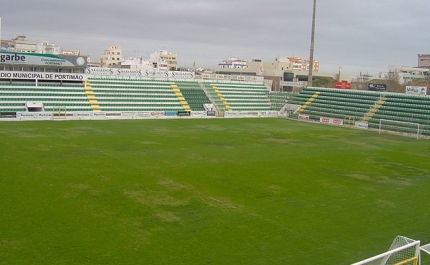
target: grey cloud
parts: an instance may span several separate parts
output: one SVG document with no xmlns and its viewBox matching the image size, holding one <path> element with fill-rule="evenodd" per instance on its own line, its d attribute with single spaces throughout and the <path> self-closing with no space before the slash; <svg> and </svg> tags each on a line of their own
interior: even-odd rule
<svg viewBox="0 0 430 265">
<path fill-rule="evenodd" d="M 180 66 L 190 66 L 195 59 L 200 66 L 216 67 L 217 63 L 230 56 L 236 56 L 246 59 L 259 58 L 265 60 L 273 60 L 279 56 L 295 56 L 309 57 L 309 52 L 312 10 L 312 0 L 218 0 L 187 0 L 175 1 L 137 0 L 109 1 L 93 0 L 58 1 L 50 0 L 3 0 L 1 12 L 2 20 L 2 38 L 10 38 L 23 33 L 30 39 L 40 39 L 49 40 L 60 45 L 65 49 L 78 49 L 97 58 L 108 45 L 121 45 L 126 56 L 151 53 L 159 49 L 165 48 L 178 54 Z M 428 12 L 430 8 L 427 0 L 408 1 L 404 0 L 332 0 L 328 1 L 318 0 L 315 52 L 315 58 L 321 62 L 321 71 L 336 71 L 340 65 L 343 71 L 353 74 L 369 71 L 375 74 L 386 69 L 390 64 L 416 65 L 416 53 L 427 53 L 430 36 L 426 34 L 426 27 L 429 23 Z"/>
</svg>

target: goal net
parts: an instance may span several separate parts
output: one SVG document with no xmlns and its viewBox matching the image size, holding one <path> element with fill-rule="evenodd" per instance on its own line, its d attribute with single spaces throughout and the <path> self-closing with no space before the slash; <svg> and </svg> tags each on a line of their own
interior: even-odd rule
<svg viewBox="0 0 430 265">
<path fill-rule="evenodd" d="M 415 240 L 407 238 L 408 237 L 398 236 L 394 240 L 390 248 L 387 252 L 381 254 L 359 262 L 352 264 L 355 265 L 418 265 L 419 263 L 420 245 L 420 241 Z"/>
<path fill-rule="evenodd" d="M 67 112 L 66 107 L 60 108 L 62 107 L 57 107 L 59 108 L 53 108 L 52 113 L 52 118 L 55 119 L 65 119 L 67 116 Z"/>
<path fill-rule="evenodd" d="M 416 136 L 418 140 L 420 136 L 422 131 L 422 127 L 419 123 L 405 122 L 392 120 L 384 119 L 380 119 L 379 128 L 379 134 L 380 134 L 384 131 L 388 131 L 401 133 L 405 133 L 413 135 L 417 135 Z"/>
</svg>

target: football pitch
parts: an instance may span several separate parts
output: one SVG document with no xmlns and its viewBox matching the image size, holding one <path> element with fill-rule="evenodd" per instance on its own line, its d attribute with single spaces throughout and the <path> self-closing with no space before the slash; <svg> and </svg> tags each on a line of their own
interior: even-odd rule
<svg viewBox="0 0 430 265">
<path fill-rule="evenodd" d="M 418 240 L 423 244 L 430 243 L 430 165 L 429 160 L 430 140 L 375 132 L 271 118 L 263 119 L 206 119 L 4 122 L 0 123 L 0 210 L 0 264 L 215 264 L 270 264 L 321 265 L 350 264 L 386 251 L 395 237 L 401 235 Z M 424 264 L 430 264 L 429 257 L 423 257 Z"/>
</svg>

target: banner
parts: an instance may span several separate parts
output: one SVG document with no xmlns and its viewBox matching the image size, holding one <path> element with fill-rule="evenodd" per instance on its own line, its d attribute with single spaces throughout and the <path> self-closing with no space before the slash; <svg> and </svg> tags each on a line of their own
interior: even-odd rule
<svg viewBox="0 0 430 265">
<path fill-rule="evenodd" d="M 336 82 L 335 84 L 335 88 L 342 89 L 351 89 L 351 83 L 347 82 Z"/>
<path fill-rule="evenodd" d="M 386 92 L 387 88 L 387 85 L 385 84 L 377 84 L 371 83 L 369 84 L 368 85 L 368 89 L 369 91 Z"/>
<path fill-rule="evenodd" d="M 301 87 L 305 87 L 306 83 L 307 82 L 299 81 L 295 82 L 291 81 L 280 81 L 280 86 L 286 86 Z"/>
<path fill-rule="evenodd" d="M 308 115 L 304 115 L 300 114 L 299 116 L 298 114 L 298 120 L 304 120 L 309 121 L 310 120 L 310 116 Z"/>
<path fill-rule="evenodd" d="M 343 119 L 331 118 L 324 117 L 320 117 L 320 122 L 323 123 L 329 124 L 342 126 L 343 124 Z"/>
<path fill-rule="evenodd" d="M 228 111 L 224 113 L 224 117 L 228 118 L 229 117 L 276 117 L 278 116 L 278 112 L 276 111 Z"/>
<path fill-rule="evenodd" d="M 17 112 L 16 115 L 17 118 L 21 118 L 25 119 L 29 118 L 36 119 L 51 119 L 52 117 L 52 113 L 50 112 Z"/>
<path fill-rule="evenodd" d="M 15 79 L 20 79 L 53 80 L 58 80 L 77 81 L 81 81 L 86 80 L 86 76 L 85 74 L 73 73 L 58 73 L 38 72 L 34 72 L 12 71 L 0 71 L 0 78 Z"/>
<path fill-rule="evenodd" d="M 221 82 L 229 80 L 239 82 L 244 82 L 242 81 L 251 82 L 264 82 L 264 77 L 260 76 L 254 76 L 234 75 L 214 74 L 202 74 L 201 77 L 202 79 L 215 80 Z"/>
<path fill-rule="evenodd" d="M 90 67 L 86 69 L 86 74 L 92 76 L 99 76 L 104 77 L 102 76 L 113 77 L 123 77 L 146 78 L 156 78 L 185 79 L 195 79 L 195 73 L 187 71 L 168 71 L 156 70 L 134 69 L 107 68 L 95 67 Z"/>
<path fill-rule="evenodd" d="M 362 122 L 356 122 L 355 124 L 355 128 L 362 129 L 367 129 L 369 128 L 368 123 Z"/>
<path fill-rule="evenodd" d="M 27 53 L 17 52 L 12 52 L 0 51 L 0 64 L 17 65 L 25 65 L 48 66 L 72 66 L 86 68 L 88 61 L 88 56 L 75 56 L 71 55 L 49 54 Z"/>
<path fill-rule="evenodd" d="M 423 86 L 406 86 L 406 92 L 404 93 L 411 95 L 417 95 L 426 96 L 427 91 L 427 87 Z"/>
</svg>

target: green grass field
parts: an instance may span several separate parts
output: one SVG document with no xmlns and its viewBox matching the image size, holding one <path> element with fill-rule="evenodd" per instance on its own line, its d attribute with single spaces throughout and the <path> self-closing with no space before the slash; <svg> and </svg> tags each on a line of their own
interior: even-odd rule
<svg viewBox="0 0 430 265">
<path fill-rule="evenodd" d="M 388 250 L 393 239 L 399 235 L 421 240 L 422 244 L 430 243 L 430 192 L 429 140 L 358 130 L 269 118 L 265 119 L 191 119 L 157 120 L 0 122 L 1 173 L 0 182 L 0 264 L 282 264 L 350 264 Z"/>
</svg>

